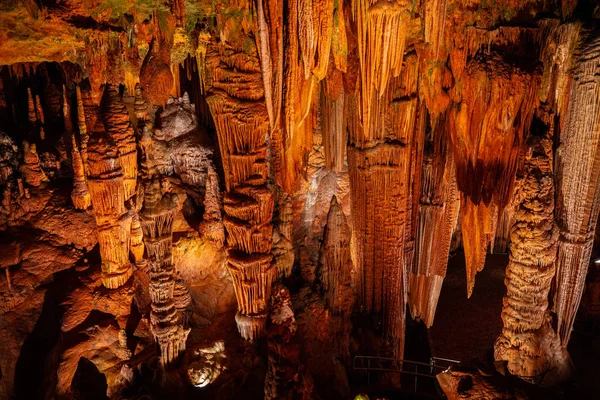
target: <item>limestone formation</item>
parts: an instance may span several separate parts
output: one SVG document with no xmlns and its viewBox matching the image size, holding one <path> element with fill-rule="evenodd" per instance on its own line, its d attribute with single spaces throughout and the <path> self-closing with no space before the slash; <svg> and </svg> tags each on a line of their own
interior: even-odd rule
<svg viewBox="0 0 600 400">
<path fill-rule="evenodd" d="M 175 268 L 172 262 L 172 231 L 175 215 L 177 211 L 177 194 L 161 193 L 161 184 L 158 178 L 153 178 L 146 186 L 144 205 L 140 213 L 140 220 L 149 264 L 152 331 L 160 350 L 160 359 L 162 364 L 168 367 L 174 365 L 179 359 L 186 347 L 186 342 L 190 329 L 183 326 L 183 316 L 179 311 L 174 300 L 175 278 Z M 183 306 L 186 301 L 179 301 L 178 305 Z"/>
<path fill-rule="evenodd" d="M 520 201 L 516 206 L 510 241 L 510 260 L 507 268 L 505 282 L 508 291 L 504 298 L 502 317 L 504 325 L 503 332 L 496 342 L 495 349 L 495 359 L 507 361 L 509 372 L 522 378 L 536 382 L 541 380 L 558 382 L 568 376 L 570 365 L 569 357 L 551 326 L 548 308 L 548 297 L 552 280 L 555 274 L 555 263 L 558 240 L 558 231 L 554 222 L 554 195 L 552 143 L 548 136 L 534 136 L 529 142 L 525 158 L 524 173 L 517 197 Z"/>
<path fill-rule="evenodd" d="M 360 372 L 361 365 L 376 369 L 415 368 L 404 359 L 425 360 L 431 355 L 466 360 L 495 351 L 497 373 L 453 368 L 439 378 L 450 398 L 520 398 L 520 386 L 538 391 L 532 398 L 552 397 L 544 386 L 558 385 L 555 394 L 568 398 L 597 398 L 589 371 L 594 348 L 585 334 L 598 314 L 598 273 L 587 269 L 600 255 L 600 42 L 600 7 L 595 0 L 67 0 L 0 0 L 0 275 L 0 398 L 80 397 L 137 398 L 235 398 L 310 399 L 349 398 L 367 385 L 374 394 L 405 383 L 398 373 Z M 413 372 L 433 374 L 446 362 L 435 358 L 435 366 L 420 366 Z M 416 392 L 432 391 L 434 386 L 419 378 Z M 575 384 L 559 383 L 572 372 Z M 434 340 L 427 352 L 425 332 Z M 578 310 L 583 291 L 586 306 Z M 438 330 L 450 340 L 437 339 Z"/>
<path fill-rule="evenodd" d="M 475 282 L 475 275 L 483 269 L 488 246 L 494 236 L 498 210 L 508 205 L 512 196 L 520 148 L 523 142 L 526 128 L 530 125 L 534 108 L 538 74 L 534 71 L 508 64 L 497 54 L 492 54 L 484 59 L 473 59 L 467 66 L 462 87 L 462 101 L 451 109 L 450 117 L 455 125 L 450 129 L 454 147 L 457 182 L 458 187 L 462 194 L 461 200 L 462 230 L 467 272 L 467 293 L 470 298 Z M 497 121 L 494 125 L 488 121 Z"/>
<path fill-rule="evenodd" d="M 357 273 L 357 293 L 361 309 L 370 313 L 381 314 L 384 331 L 391 341 L 394 354 L 402 358 L 404 343 L 405 310 L 408 270 L 406 256 L 405 238 L 411 236 L 409 224 L 413 218 L 410 214 L 412 151 L 418 140 L 417 105 L 416 93 L 417 59 L 408 55 L 400 77 L 389 79 L 400 72 L 401 60 L 392 65 L 387 64 L 395 55 L 398 43 L 385 41 L 383 37 L 377 36 L 367 43 L 370 47 L 382 41 L 381 46 L 388 52 L 378 56 L 371 54 L 376 48 L 368 50 L 369 57 L 361 56 L 362 82 L 361 93 L 362 103 L 357 102 L 356 107 L 360 107 L 362 119 L 349 123 L 350 143 L 348 150 L 348 165 L 352 198 L 352 219 L 356 265 L 361 269 Z M 369 26 L 369 35 L 384 35 L 378 29 L 396 29 L 404 14 L 391 6 L 378 6 Z M 372 64 L 382 72 L 375 75 L 367 70 Z M 399 97 L 406 99 L 398 102 L 392 100 Z M 368 96 L 372 96 L 368 102 L 363 99 Z"/>
<path fill-rule="evenodd" d="M 29 144 L 28 142 L 23 142 L 23 163 L 21 167 L 21 173 L 26 183 L 31 186 L 36 187 L 40 186 L 43 182 L 47 182 L 48 178 L 43 170 L 41 169 L 39 156 L 37 152 L 36 143 Z"/>
<path fill-rule="evenodd" d="M 334 195 L 331 202 L 324 234 L 324 241 L 320 253 L 318 275 L 327 308 L 335 315 L 339 315 L 343 318 L 348 318 L 352 310 L 354 295 L 351 285 L 353 265 L 350 255 L 350 232 L 340 204 Z"/>
<path fill-rule="evenodd" d="M 99 115 L 87 149 L 88 159 L 87 179 L 93 208 L 94 208 L 97 222 L 103 270 L 103 283 L 108 288 L 116 288 L 124 284 L 132 274 L 132 266 L 129 258 L 130 248 L 132 214 L 125 205 L 135 194 L 137 179 L 137 153 L 133 131 L 126 110 L 115 89 L 109 85 L 105 90 Z"/>
<path fill-rule="evenodd" d="M 449 145 L 449 138 L 444 136 L 446 132 L 440 129 L 431 140 L 431 151 L 424 154 L 421 192 L 418 210 L 419 217 L 417 231 L 415 271 L 410 273 L 408 302 L 410 311 L 413 318 L 423 321 L 428 328 L 433 324 L 436 309 L 446 271 L 451 240 L 458 218 L 460 203 L 456 181 L 456 174 L 453 155 Z"/>
<path fill-rule="evenodd" d="M 253 340 L 263 335 L 271 287 L 277 272 L 272 260 L 272 218 L 274 203 L 273 194 L 266 184 L 267 172 L 267 145 L 265 139 L 269 126 L 268 114 L 264 102 L 264 92 L 256 49 L 252 47 L 249 55 L 239 47 L 239 42 L 248 39 L 242 32 L 237 43 L 210 43 L 207 52 L 207 71 L 211 81 L 207 99 L 216 127 L 225 177 L 226 192 L 223 200 L 225 215 L 223 222 L 227 233 L 228 267 L 232 277 L 238 303 L 237 326 L 243 338 Z"/>
<path fill-rule="evenodd" d="M 600 107 L 600 79 L 598 73 L 600 54 L 600 38 L 596 30 L 582 32 L 574 63 L 573 76 L 570 81 L 570 94 L 557 154 L 557 200 L 555 216 L 560 232 L 556 265 L 556 285 L 553 308 L 558 317 L 557 331 L 564 347 L 568 344 L 575 317 L 585 285 L 585 279 L 592 250 L 594 234 L 600 208 Z"/>
<path fill-rule="evenodd" d="M 289 291 L 282 283 L 274 283 L 269 316 L 267 325 L 269 354 L 267 375 L 265 378 L 264 399 L 273 399 L 290 398 L 293 392 L 300 389 L 297 385 L 299 361 L 299 345 L 293 340 L 297 329 L 297 325 L 292 306 Z"/>
</svg>

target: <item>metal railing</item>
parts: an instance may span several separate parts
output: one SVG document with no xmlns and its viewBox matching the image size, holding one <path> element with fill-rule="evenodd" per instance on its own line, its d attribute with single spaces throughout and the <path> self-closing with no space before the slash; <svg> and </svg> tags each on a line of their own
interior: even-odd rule
<svg viewBox="0 0 600 400">
<path fill-rule="evenodd" d="M 370 387 L 370 372 L 387 372 L 405 374 L 414 376 L 414 392 L 417 393 L 418 385 L 418 377 L 434 378 L 438 373 L 443 371 L 452 365 L 459 363 L 461 361 L 436 357 L 430 357 L 430 363 L 419 362 L 410 360 L 371 356 L 355 356 L 353 362 L 353 368 L 356 370 L 362 370 L 367 372 L 367 383 Z"/>
</svg>

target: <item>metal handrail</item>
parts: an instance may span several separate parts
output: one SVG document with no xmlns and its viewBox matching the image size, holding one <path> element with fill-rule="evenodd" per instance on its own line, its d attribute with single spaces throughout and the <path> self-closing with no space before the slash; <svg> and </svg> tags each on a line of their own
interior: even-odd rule
<svg viewBox="0 0 600 400">
<path fill-rule="evenodd" d="M 449 366 L 436 365 L 435 361 L 441 361 L 453 364 L 457 364 L 461 361 L 436 357 L 430 357 L 430 363 L 421 362 L 409 360 L 374 356 L 355 356 L 353 360 L 353 369 L 358 370 L 363 370 L 367 372 L 368 385 L 370 386 L 370 372 L 372 371 L 397 373 L 410 375 L 415 377 L 414 386 L 414 392 L 417 393 L 418 378 L 419 376 L 436 379 L 435 378 L 434 370 L 446 370 Z M 392 362 L 392 367 L 386 368 L 380 365 L 372 366 L 372 361 L 381 362 Z M 420 367 L 427 367 L 429 373 L 422 373 L 417 369 Z M 414 371 L 410 371 L 404 370 L 405 366 L 410 366 L 414 365 Z M 392 368 L 395 364 L 397 368 Z"/>
</svg>

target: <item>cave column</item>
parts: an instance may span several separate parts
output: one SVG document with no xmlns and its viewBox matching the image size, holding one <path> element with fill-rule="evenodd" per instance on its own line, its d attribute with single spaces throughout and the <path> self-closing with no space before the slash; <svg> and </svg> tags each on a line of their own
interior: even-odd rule
<svg viewBox="0 0 600 400">
<path fill-rule="evenodd" d="M 226 192 L 223 200 L 225 214 L 224 221 L 228 254 L 227 266 L 232 278 L 238 305 L 236 320 L 239 332 L 244 339 L 253 340 L 263 335 L 268 312 L 267 308 L 271 291 L 271 285 L 277 274 L 272 254 L 272 219 L 274 204 L 273 193 L 267 185 L 268 166 L 267 161 L 267 135 L 269 131 L 269 118 L 265 101 L 265 94 L 258 54 L 254 41 L 243 32 L 236 32 L 237 37 L 217 43 L 213 38 L 207 45 L 206 62 L 207 101 L 216 127 L 225 178 Z"/>
<path fill-rule="evenodd" d="M 404 61 L 404 46 L 409 12 L 397 2 L 356 0 L 353 5 L 354 18 L 357 22 L 357 35 L 360 66 L 360 90 L 357 96 L 350 96 L 349 101 L 355 101 L 355 119 L 349 122 L 348 161 L 352 202 L 353 241 L 356 263 L 359 269 L 357 279 L 358 299 L 362 312 L 380 314 L 384 333 L 389 340 L 391 351 L 397 358 L 402 358 L 404 347 L 406 292 L 406 276 L 405 243 L 407 219 L 411 218 L 409 206 L 411 158 L 413 139 L 417 110 L 416 87 L 417 57 L 410 57 Z M 403 96 L 406 101 L 392 101 Z"/>
<path fill-rule="evenodd" d="M 173 365 L 183 353 L 186 346 L 186 342 L 190 329 L 185 329 L 183 325 L 183 315 L 177 309 L 174 299 L 175 277 L 175 270 L 172 260 L 172 238 L 173 224 L 177 211 L 177 195 L 170 193 L 162 193 L 159 179 L 155 177 L 147 181 L 143 207 L 140 214 L 140 221 L 149 264 L 150 285 L 149 290 L 151 301 L 151 321 L 152 331 L 159 346 L 161 363 L 166 366 Z"/>
<path fill-rule="evenodd" d="M 102 263 L 102 281 L 105 287 L 113 289 L 122 286 L 134 272 L 130 260 L 130 243 L 132 216 L 132 210 L 128 209 L 128 205 L 134 196 L 137 182 L 137 152 L 134 132 L 129 119 L 129 115 L 118 93 L 117 88 L 111 85 L 106 86 L 99 113 L 82 162 L 87 174 L 90 198 L 95 212 Z"/>
<path fill-rule="evenodd" d="M 582 32 L 580 45 L 576 51 L 573 74 L 570 84 L 570 96 L 557 150 L 556 177 L 557 202 L 555 216 L 560 232 L 556 265 L 556 289 L 554 295 L 554 310 L 557 316 L 557 331 L 564 347 L 568 344 L 574 321 L 585 285 L 585 280 L 592 251 L 595 229 L 600 209 L 600 36 L 595 32 Z"/>
</svg>

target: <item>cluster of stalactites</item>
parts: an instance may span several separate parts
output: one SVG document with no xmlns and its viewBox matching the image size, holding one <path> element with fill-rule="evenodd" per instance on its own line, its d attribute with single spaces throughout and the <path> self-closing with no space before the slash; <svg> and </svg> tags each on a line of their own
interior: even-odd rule
<svg viewBox="0 0 600 400">
<path fill-rule="evenodd" d="M 130 246 L 133 214 L 136 210 L 128 205 L 135 194 L 137 177 L 137 152 L 134 134 L 127 111 L 116 89 L 110 85 L 106 86 L 99 115 L 85 152 L 87 161 L 84 165 L 87 175 L 90 197 L 95 212 L 102 263 L 102 283 L 108 288 L 117 288 L 124 284 L 132 274 L 132 266 L 130 260 Z M 85 121 L 81 121 L 80 132 L 85 125 Z"/>
<path fill-rule="evenodd" d="M 568 344 L 576 313 L 583 293 L 588 266 L 593 246 L 595 228 L 600 210 L 600 38 L 596 32 L 583 31 L 577 50 L 570 85 L 568 106 L 560 138 L 559 152 L 557 154 L 557 207 L 555 215 L 560 231 L 556 269 L 556 289 L 554 299 L 554 310 L 557 315 L 557 330 L 564 347 Z"/>
<path fill-rule="evenodd" d="M 161 358 L 161 363 L 166 366 L 170 366 L 177 362 L 179 358 L 184 351 L 189 329 L 184 328 L 184 321 L 188 318 L 177 308 L 178 304 L 185 309 L 187 305 L 181 287 L 178 291 L 177 303 L 174 298 L 175 284 L 175 269 L 172 263 L 172 236 L 173 224 L 177 210 L 177 195 L 170 193 L 162 193 L 159 179 L 155 177 L 147 182 L 144 200 L 144 205 L 140 213 L 140 220 L 149 267 L 150 284 L 149 291 L 151 302 L 151 321 L 152 331 L 160 348 Z"/>
<path fill-rule="evenodd" d="M 306 156 L 312 146 L 312 135 L 313 123 L 311 117 L 317 106 L 315 101 L 319 96 L 319 84 L 331 71 L 346 72 L 348 48 L 344 2 L 326 1 L 293 0 L 288 4 L 279 0 L 260 0 L 256 4 L 258 38 L 257 42 L 264 86 L 264 94 L 271 131 L 270 144 L 272 157 L 271 166 L 276 181 L 288 193 L 292 193 L 296 178 L 306 164 Z M 287 11 L 284 17 L 284 3 Z"/>
<path fill-rule="evenodd" d="M 467 293 L 470 298 L 475 282 L 475 275 L 483 269 L 487 250 L 495 236 L 496 225 L 499 212 L 509 203 L 512 196 L 520 149 L 523 141 L 525 129 L 530 126 L 536 102 L 536 94 L 539 78 L 537 72 L 528 72 L 506 63 L 495 53 L 483 59 L 475 58 L 470 62 L 462 79 L 463 83 L 461 94 L 463 100 L 450 110 L 450 117 L 454 124 L 451 130 L 454 147 L 457 181 L 458 187 L 461 192 L 462 235 L 465 252 L 467 276 Z"/>
<path fill-rule="evenodd" d="M 240 334 L 247 340 L 253 340 L 263 335 L 272 283 L 276 277 L 277 271 L 272 254 L 272 237 L 273 231 L 272 218 L 274 206 L 273 193 L 266 183 L 268 173 L 266 136 L 269 130 L 269 119 L 264 97 L 264 89 L 257 53 L 250 54 L 237 47 L 237 43 L 228 44 L 217 43 L 213 40 L 207 46 L 207 101 L 214 120 L 220 147 L 227 191 L 223 200 L 225 215 L 223 222 L 227 233 L 228 269 L 232 277 L 238 305 L 236 320 Z"/>
<path fill-rule="evenodd" d="M 384 122 L 382 111 L 381 97 L 385 94 L 390 78 L 399 76 L 403 62 L 405 41 L 410 13 L 408 3 L 403 1 L 371 0 L 352 0 L 353 17 L 356 21 L 359 59 L 361 68 L 360 79 L 361 89 L 360 104 L 365 140 L 370 140 L 370 136 L 382 131 Z"/>
<path fill-rule="evenodd" d="M 439 297 L 448 262 L 448 254 L 453 233 L 458 221 L 460 202 L 456 181 L 454 158 L 444 131 L 440 131 L 433 142 L 434 151 L 430 154 L 425 154 L 422 168 L 421 193 L 418 209 L 418 223 L 416 237 L 416 262 L 414 268 L 409 277 L 409 295 L 408 299 L 409 307 L 412 317 L 425 323 L 428 328 L 432 326 Z"/>
</svg>

